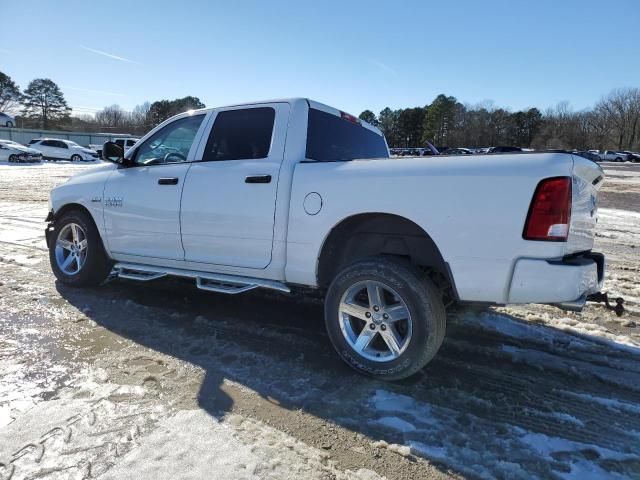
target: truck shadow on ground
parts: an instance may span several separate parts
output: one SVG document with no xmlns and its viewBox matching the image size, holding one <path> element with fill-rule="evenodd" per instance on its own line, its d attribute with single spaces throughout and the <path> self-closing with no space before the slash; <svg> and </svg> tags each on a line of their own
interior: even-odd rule
<svg viewBox="0 0 640 480">
<path fill-rule="evenodd" d="M 261 292 L 230 296 L 202 292 L 179 280 L 162 280 L 148 285 L 117 280 L 98 289 L 74 290 L 57 283 L 59 294 L 101 326 L 143 346 L 202 368 L 205 376 L 197 386 L 197 405 L 219 419 L 234 408 L 234 399 L 225 387 L 225 380 L 247 388 L 284 412 L 304 411 L 319 419 L 336 424 L 350 432 L 362 434 L 374 441 L 383 440 L 391 444 L 411 445 L 413 452 L 432 460 L 443 472 L 500 476 L 509 472 L 503 460 L 515 461 L 524 476 L 552 476 L 584 461 L 625 474 L 640 475 L 640 448 L 632 432 L 640 432 L 640 418 L 628 413 L 640 410 L 640 358 L 637 352 L 618 350 L 599 344 L 576 351 L 560 330 L 557 344 L 534 343 L 472 328 L 451 317 L 444 346 L 434 360 L 419 375 L 401 382 L 383 383 L 355 374 L 337 357 L 325 333 L 321 301 Z M 266 418 L 281 429 L 297 432 L 286 415 Z M 559 438 L 564 442 L 558 453 L 535 445 Z M 602 449 L 626 454 L 616 459 L 607 458 Z M 266 410 L 254 412 L 258 419 L 271 414 Z M 324 440 L 320 434 L 314 437 L 319 448 Z M 613 399 L 618 405 L 600 399 Z"/>
</svg>

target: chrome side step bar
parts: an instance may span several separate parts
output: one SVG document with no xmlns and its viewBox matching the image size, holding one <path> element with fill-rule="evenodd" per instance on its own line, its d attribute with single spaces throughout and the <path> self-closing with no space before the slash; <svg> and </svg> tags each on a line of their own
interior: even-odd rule
<svg viewBox="0 0 640 480">
<path fill-rule="evenodd" d="M 117 263 L 114 267 L 113 271 L 115 275 L 121 278 L 140 281 L 149 281 L 168 276 L 174 276 L 195 279 L 197 288 L 204 290 L 229 294 L 236 294 L 245 292 L 257 288 L 265 288 L 290 293 L 289 287 L 284 283 L 272 280 L 206 272 L 193 271 L 129 263 Z"/>
</svg>

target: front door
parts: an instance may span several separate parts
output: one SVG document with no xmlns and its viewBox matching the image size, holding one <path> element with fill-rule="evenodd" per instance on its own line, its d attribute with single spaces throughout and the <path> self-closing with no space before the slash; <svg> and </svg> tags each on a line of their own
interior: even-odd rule
<svg viewBox="0 0 640 480">
<path fill-rule="evenodd" d="M 110 176 L 106 183 L 103 197 L 105 230 L 109 249 L 115 255 L 122 254 L 164 259 L 183 260 L 184 256 L 180 235 L 180 199 L 186 175 L 195 151 L 194 145 L 205 116 L 205 114 L 180 117 L 156 132 L 131 153 L 132 166 L 117 168 Z"/>
<path fill-rule="evenodd" d="M 185 260 L 200 263 L 259 269 L 267 267 L 271 260 L 276 196 L 280 168 L 283 157 L 289 111 L 289 104 L 275 103 L 219 110 L 210 121 L 213 125 L 205 145 L 204 138 L 198 153 L 201 161 L 195 161 L 188 172 L 183 193 L 181 210 L 182 240 L 185 251 Z"/>
</svg>

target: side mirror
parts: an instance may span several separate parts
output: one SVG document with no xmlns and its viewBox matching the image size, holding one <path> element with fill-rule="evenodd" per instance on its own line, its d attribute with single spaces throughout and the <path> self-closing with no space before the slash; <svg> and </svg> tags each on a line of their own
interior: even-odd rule
<svg viewBox="0 0 640 480">
<path fill-rule="evenodd" d="M 109 141 L 104 143 L 102 150 L 102 156 L 101 154 L 103 160 L 119 164 L 124 164 L 124 149 L 119 145 L 114 142 Z"/>
</svg>

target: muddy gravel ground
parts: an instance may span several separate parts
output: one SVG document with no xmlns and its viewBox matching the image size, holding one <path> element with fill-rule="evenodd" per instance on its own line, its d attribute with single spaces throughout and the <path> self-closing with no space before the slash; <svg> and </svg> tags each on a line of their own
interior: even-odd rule
<svg viewBox="0 0 640 480">
<path fill-rule="evenodd" d="M 607 179 L 601 195 L 596 249 L 608 255 L 606 291 L 625 298 L 627 312 L 620 318 L 600 304 L 589 304 L 580 315 L 545 306 L 450 310 L 445 343 L 433 362 L 418 377 L 398 383 L 381 383 L 354 374 L 337 358 L 324 332 L 322 304 L 317 299 L 260 292 L 229 296 L 200 292 L 189 281 L 165 280 L 145 284 L 115 279 L 96 289 L 74 290 L 57 283 L 50 271 L 43 235 L 49 189 L 87 166 L 62 163 L 27 166 L 0 165 L 0 479 L 169 478 L 344 478 L 348 479 L 489 478 L 640 478 L 640 176 L 640 165 L 604 163 Z"/>
</svg>

